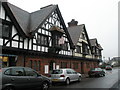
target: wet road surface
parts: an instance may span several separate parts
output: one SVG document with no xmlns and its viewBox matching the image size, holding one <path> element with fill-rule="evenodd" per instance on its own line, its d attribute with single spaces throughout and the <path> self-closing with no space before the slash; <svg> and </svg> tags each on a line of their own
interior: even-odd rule
<svg viewBox="0 0 120 90">
<path fill-rule="evenodd" d="M 67 88 L 65 89 L 70 88 L 77 88 L 75 89 L 80 88 L 111 88 L 118 80 L 118 68 L 113 68 L 115 69 L 106 71 L 106 76 L 104 77 L 96 77 L 88 78 L 90 77 L 83 78 L 81 82 L 73 82 L 69 85 L 59 84 L 55 84 L 55 86 L 50 87 L 54 89 L 55 87 L 56 89 L 59 88 Z"/>
</svg>

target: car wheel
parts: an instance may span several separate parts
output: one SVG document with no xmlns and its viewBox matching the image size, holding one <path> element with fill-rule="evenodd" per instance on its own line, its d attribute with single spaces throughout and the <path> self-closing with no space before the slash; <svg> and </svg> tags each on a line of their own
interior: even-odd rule
<svg viewBox="0 0 120 90">
<path fill-rule="evenodd" d="M 68 77 L 65 82 L 67 86 L 68 85 L 70 84 L 70 79 Z"/>
<path fill-rule="evenodd" d="M 89 75 L 90 78 L 93 76 Z"/>
<path fill-rule="evenodd" d="M 105 76 L 105 73 L 102 75 Z"/>
<path fill-rule="evenodd" d="M 2 90 L 16 90 L 11 86 L 7 86 L 7 87 Z"/>
<path fill-rule="evenodd" d="M 79 75 L 78 82 L 82 81 L 81 80 L 81 77 Z"/>
<path fill-rule="evenodd" d="M 49 86 L 50 85 L 46 82 L 45 81 L 42 85 L 41 89 L 44 90 L 48 90 Z"/>
</svg>

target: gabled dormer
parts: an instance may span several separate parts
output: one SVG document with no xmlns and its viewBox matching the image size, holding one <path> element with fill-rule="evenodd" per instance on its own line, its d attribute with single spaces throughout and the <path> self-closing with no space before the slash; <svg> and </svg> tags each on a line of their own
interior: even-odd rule
<svg viewBox="0 0 120 90">
<path fill-rule="evenodd" d="M 69 32 L 73 42 L 76 47 L 75 52 L 74 50 L 74 54 L 75 56 L 86 57 L 90 58 L 91 56 L 90 57 L 91 53 L 91 48 L 88 35 L 84 24 L 78 25 L 77 26 L 78 22 L 73 19 L 72 18 L 71 22 L 68 23 L 68 27 L 69 25 L 68 30 Z"/>
<path fill-rule="evenodd" d="M 91 46 L 93 58 L 101 59 L 102 57 L 102 52 L 103 48 L 101 46 L 98 42 L 96 38 L 92 39 L 90 39 Z"/>
</svg>

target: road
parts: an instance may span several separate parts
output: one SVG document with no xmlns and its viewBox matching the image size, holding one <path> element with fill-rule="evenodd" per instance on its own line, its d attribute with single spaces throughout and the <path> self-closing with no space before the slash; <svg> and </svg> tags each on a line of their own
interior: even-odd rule
<svg viewBox="0 0 120 90">
<path fill-rule="evenodd" d="M 88 78 L 90 77 L 83 78 L 81 82 L 74 82 L 69 85 L 59 84 L 55 84 L 57 85 L 50 87 L 53 89 L 57 89 L 58 90 L 60 88 L 67 88 L 65 89 L 70 88 L 68 89 L 73 88 L 77 88 L 75 89 L 80 88 L 90 88 L 88 89 L 92 88 L 90 89 L 95 88 L 113 88 L 111 87 L 116 88 L 112 86 L 114 86 L 114 85 L 118 80 L 118 75 L 119 77 L 118 72 L 118 68 L 115 68 L 111 71 L 106 71 L 106 76 L 104 77 L 98 77 Z"/>
</svg>

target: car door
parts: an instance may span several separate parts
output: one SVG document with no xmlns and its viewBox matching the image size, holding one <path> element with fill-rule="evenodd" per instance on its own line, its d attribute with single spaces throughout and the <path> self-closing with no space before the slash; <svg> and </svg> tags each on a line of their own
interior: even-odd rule
<svg viewBox="0 0 120 90">
<path fill-rule="evenodd" d="M 72 82 L 74 80 L 73 73 L 71 70 L 72 69 L 67 69 L 66 71 L 67 75 L 70 79 Z"/>
<path fill-rule="evenodd" d="M 40 76 L 37 72 L 30 68 L 23 68 L 25 69 L 25 73 L 26 75 L 29 79 L 29 87 L 34 88 L 40 87 L 41 83 L 42 85 L 42 80 L 43 80 L 42 76 Z"/>
<path fill-rule="evenodd" d="M 71 70 L 73 74 L 72 73 L 73 79 L 74 81 L 78 80 L 78 76 L 79 77 L 77 73 L 77 72 L 72 69 L 73 70 Z"/>
<path fill-rule="evenodd" d="M 11 84 L 15 85 L 15 87 L 21 89 L 19 88 L 24 88 L 28 87 L 29 83 L 28 85 L 28 80 L 25 76 L 24 69 L 19 67 L 17 68 L 11 68 L 10 71 L 11 69 L 11 73 L 8 77 L 10 78 L 11 82 Z"/>
</svg>

